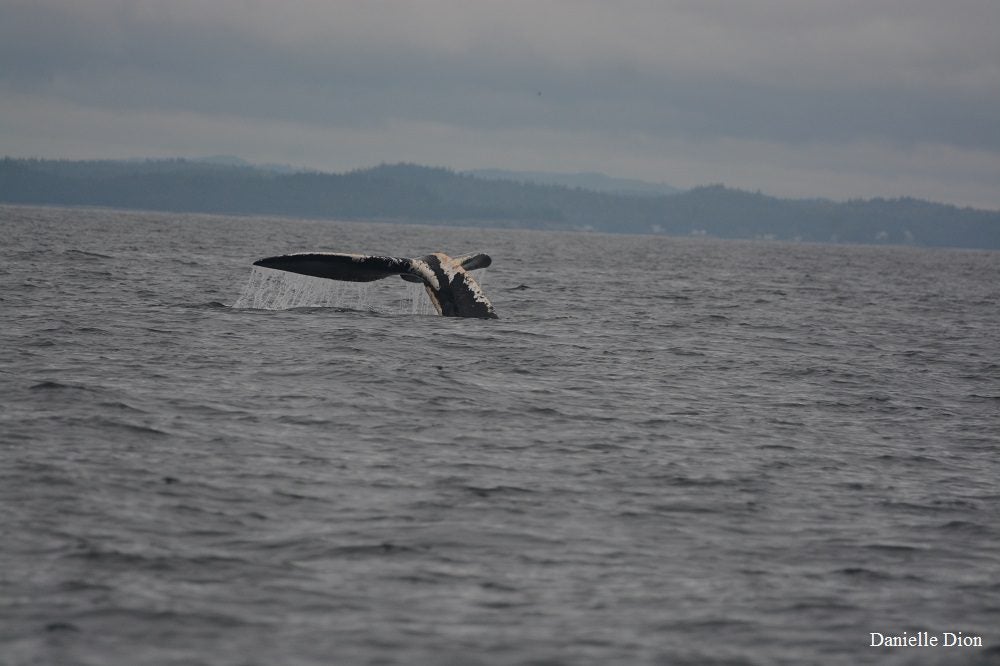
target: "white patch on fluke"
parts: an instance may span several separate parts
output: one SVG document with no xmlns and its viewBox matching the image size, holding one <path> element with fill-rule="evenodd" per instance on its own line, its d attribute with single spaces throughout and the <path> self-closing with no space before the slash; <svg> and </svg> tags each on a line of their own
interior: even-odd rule
<svg viewBox="0 0 1000 666">
<path fill-rule="evenodd" d="M 441 263 L 442 270 L 447 277 L 449 283 L 453 282 L 457 277 L 463 281 L 472 293 L 475 300 L 486 305 L 491 305 L 478 283 L 469 272 L 464 269 L 460 260 L 441 253 L 434 253 Z"/>
<path fill-rule="evenodd" d="M 480 303 L 492 308 L 492 305 L 488 298 L 486 297 L 479 284 L 469 273 L 463 270 L 463 278 L 470 291 L 471 291 L 475 300 Z"/>
<path fill-rule="evenodd" d="M 413 259 L 411 262 L 414 272 L 433 288 L 439 290 L 441 286 L 434 272 L 427 263 L 420 259 Z"/>
</svg>

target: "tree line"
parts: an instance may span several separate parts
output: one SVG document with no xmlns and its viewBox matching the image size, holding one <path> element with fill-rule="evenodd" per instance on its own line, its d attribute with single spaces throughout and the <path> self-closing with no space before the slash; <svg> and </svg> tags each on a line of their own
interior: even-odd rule
<svg viewBox="0 0 1000 666">
<path fill-rule="evenodd" d="M 837 202 L 821 199 L 783 199 L 712 184 L 675 194 L 656 196 L 601 192 L 567 186 L 482 178 L 445 169 L 408 164 L 385 165 L 338 174 L 314 172 L 285 173 L 261 168 L 181 160 L 111 161 L 77 161 L 3 158 L 0 162 L 0 203 L 108 207 L 187 212 L 373 220 L 482 226 L 679 235 L 704 235 L 725 238 L 765 238 L 814 242 L 882 243 L 1000 249 L 1000 211 L 975 210 L 909 198 L 856 200 Z"/>
</svg>

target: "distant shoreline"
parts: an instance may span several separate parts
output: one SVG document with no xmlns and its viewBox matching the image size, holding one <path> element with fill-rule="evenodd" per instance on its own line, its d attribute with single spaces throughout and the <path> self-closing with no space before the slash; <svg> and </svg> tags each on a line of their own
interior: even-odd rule
<svg viewBox="0 0 1000 666">
<path fill-rule="evenodd" d="M 768 240 L 823 243 L 1000 249 L 1000 213 L 908 198 L 855 200 L 840 203 L 822 199 L 784 199 L 713 185 L 671 194 L 607 192 L 563 185 L 485 178 L 441 168 L 406 164 L 388 165 L 340 174 L 275 171 L 260 167 L 177 160 L 119 161 L 76 161 L 2 158 L 0 162 L 0 203 L 194 213 L 427 224 L 489 228 L 512 228 Z"/>
</svg>

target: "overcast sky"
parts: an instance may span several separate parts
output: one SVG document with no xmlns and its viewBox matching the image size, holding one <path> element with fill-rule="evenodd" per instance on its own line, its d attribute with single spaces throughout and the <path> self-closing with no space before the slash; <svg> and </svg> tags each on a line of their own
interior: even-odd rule
<svg viewBox="0 0 1000 666">
<path fill-rule="evenodd" d="M 1000 3 L 996 0 L 752 0 L 712 1 L 451 0 L 402 2 L 310 0 L 0 0 L 0 154 L 22 157 L 112 158 L 236 155 L 255 162 L 279 162 L 337 172 L 400 160 L 461 169 L 488 168 L 605 173 L 686 187 L 716 183 L 783 196 L 835 198 L 910 196 L 1000 210 Z"/>
</svg>

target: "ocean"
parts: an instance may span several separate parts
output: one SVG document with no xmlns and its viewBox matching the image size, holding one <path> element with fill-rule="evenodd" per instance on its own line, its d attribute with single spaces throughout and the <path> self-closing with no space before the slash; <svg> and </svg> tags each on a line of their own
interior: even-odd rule
<svg viewBox="0 0 1000 666">
<path fill-rule="evenodd" d="M 1000 252 L 504 230 L 83 209 L 0 206 L 0 663 L 113 665 L 526 664 L 983 664 L 1000 662 Z M 250 268 L 254 259 L 299 250 L 419 256 L 433 251 L 489 253 L 494 265 L 478 274 L 501 319 L 452 319 L 434 315 L 421 288 L 395 279 L 348 285 Z M 979 637 L 983 646 L 873 647 L 876 637 Z"/>
</svg>

